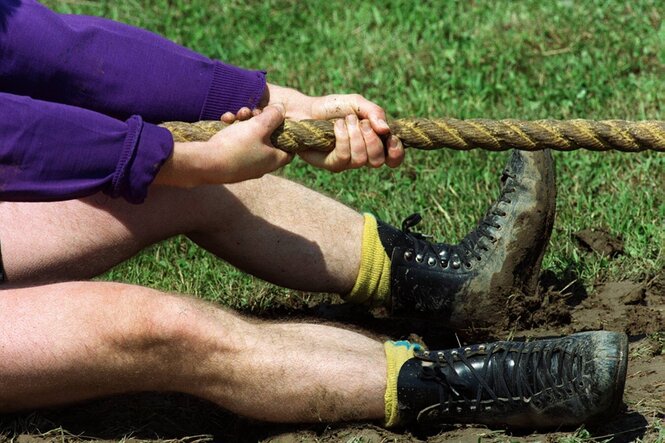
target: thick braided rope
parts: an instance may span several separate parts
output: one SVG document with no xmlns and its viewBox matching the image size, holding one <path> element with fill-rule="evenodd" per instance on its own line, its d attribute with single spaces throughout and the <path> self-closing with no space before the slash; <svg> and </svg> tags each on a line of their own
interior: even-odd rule
<svg viewBox="0 0 665 443">
<path fill-rule="evenodd" d="M 428 150 L 447 148 L 457 150 L 467 150 L 478 148 L 493 151 L 516 149 L 528 151 L 547 149 L 566 151 L 581 149 L 597 151 L 609 151 L 638 152 L 646 150 L 665 152 L 665 121 L 634 121 L 612 120 L 599 121 L 585 120 L 539 120 L 535 121 L 474 119 L 462 120 L 447 118 L 407 118 L 390 121 L 389 125 L 393 134 L 400 138 L 405 147 Z M 287 120 L 270 136 L 274 146 L 288 152 L 307 150 L 329 151 L 333 149 L 335 140 L 333 122 L 325 120 L 305 120 L 299 121 Z M 173 132 L 175 141 L 204 141 L 226 126 L 222 122 L 203 121 L 196 123 L 168 122 L 161 125 Z"/>
</svg>

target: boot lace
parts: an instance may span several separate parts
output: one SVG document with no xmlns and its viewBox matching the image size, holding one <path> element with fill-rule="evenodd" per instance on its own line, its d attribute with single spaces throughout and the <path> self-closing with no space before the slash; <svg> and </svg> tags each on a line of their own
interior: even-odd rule
<svg viewBox="0 0 665 443">
<path fill-rule="evenodd" d="M 585 387 L 582 373 L 584 366 L 581 355 L 572 343 L 564 341 L 559 343 L 544 345 L 537 342 L 524 343 L 516 342 L 501 342 L 454 350 L 432 352 L 436 357 L 430 366 L 423 365 L 420 378 L 436 382 L 439 386 L 440 408 L 442 412 L 487 411 L 496 408 L 508 410 L 519 403 L 532 402 L 537 408 L 571 396 L 583 391 Z M 482 365 L 477 365 L 482 357 Z"/>
<path fill-rule="evenodd" d="M 416 262 L 421 263 L 427 258 L 428 265 L 433 266 L 437 264 L 437 259 L 434 257 L 439 257 L 442 266 L 447 267 L 450 256 L 450 246 L 442 244 L 435 244 L 430 241 L 431 236 L 426 235 L 410 230 L 415 226 L 422 221 L 422 216 L 418 213 L 413 213 L 403 220 L 401 228 L 402 232 L 412 240 L 412 247 L 415 253 L 415 258 Z M 409 260 L 413 258 L 412 253 L 408 250 L 405 254 L 405 258 Z"/>
<path fill-rule="evenodd" d="M 498 239 L 491 230 L 499 230 L 502 228 L 497 219 L 505 217 L 507 213 L 499 207 L 500 203 L 512 204 L 512 200 L 509 194 L 514 193 L 516 189 L 512 184 L 512 180 L 515 180 L 516 176 L 504 170 L 501 178 L 502 184 L 502 190 L 496 202 L 491 206 L 483 218 L 476 227 L 460 242 L 459 247 L 463 250 L 466 257 L 472 257 L 481 262 L 482 258 L 479 250 L 485 252 L 489 251 L 489 247 L 483 239 L 485 238 L 494 244 Z M 468 260 L 465 264 L 468 268 L 471 264 Z"/>
<path fill-rule="evenodd" d="M 515 179 L 515 176 L 504 170 L 502 177 L 502 190 L 499 197 L 476 227 L 457 245 L 435 244 L 428 240 L 432 237 L 410 230 L 423 220 L 419 213 L 413 213 L 402 221 L 402 232 L 412 239 L 415 259 L 419 264 L 427 258 L 427 264 L 433 266 L 437 264 L 436 256 L 441 266 L 446 269 L 450 263 L 456 269 L 463 265 L 468 269 L 472 268 L 472 259 L 479 261 L 483 259 L 480 251 L 489 252 L 489 246 L 481 239 L 486 238 L 492 243 L 498 240 L 490 229 L 501 230 L 501 225 L 496 221 L 497 217 L 504 217 L 508 214 L 499 207 L 499 203 L 513 203 L 509 195 L 516 189 L 508 183 L 508 179 Z M 404 257 L 408 259 L 413 258 L 408 251 Z"/>
</svg>

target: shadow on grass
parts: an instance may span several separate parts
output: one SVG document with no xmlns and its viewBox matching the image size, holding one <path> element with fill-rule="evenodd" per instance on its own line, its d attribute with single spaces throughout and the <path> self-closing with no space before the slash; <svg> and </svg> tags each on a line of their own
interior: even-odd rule
<svg viewBox="0 0 665 443">
<path fill-rule="evenodd" d="M 608 441 L 611 443 L 625 443 L 638 441 L 645 435 L 649 425 L 649 421 L 643 415 L 636 411 L 626 411 L 615 419 L 609 420 L 602 425 L 594 426 L 590 426 L 588 429 L 591 436 L 595 441 Z"/>
<path fill-rule="evenodd" d="M 558 273 L 550 270 L 546 270 L 542 272 L 539 283 L 542 291 L 551 293 L 555 291 L 565 297 L 566 306 L 573 307 L 578 305 L 588 297 L 588 294 L 584 284 L 579 275 L 580 273 L 579 269 L 570 264 L 566 269 Z"/>
<path fill-rule="evenodd" d="M 303 322 L 334 325 L 348 330 L 352 330 L 374 338 L 378 340 L 410 340 L 425 344 L 431 349 L 438 349 L 458 347 L 458 337 L 455 332 L 445 326 L 445 321 L 434 320 L 399 318 L 390 317 L 384 308 L 378 308 L 370 311 L 365 307 L 347 303 L 330 303 L 326 302 L 309 306 L 274 306 L 262 311 L 259 316 L 247 314 L 256 318 L 280 321 L 298 321 Z"/>
</svg>

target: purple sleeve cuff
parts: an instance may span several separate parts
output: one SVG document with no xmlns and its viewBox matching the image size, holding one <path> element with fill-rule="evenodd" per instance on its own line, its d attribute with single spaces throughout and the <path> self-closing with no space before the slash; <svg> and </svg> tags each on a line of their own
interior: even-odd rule
<svg viewBox="0 0 665 443">
<path fill-rule="evenodd" d="M 56 201 L 83 197 L 102 191 L 114 197 L 121 197 L 132 203 L 140 203 L 145 199 L 150 185 L 164 162 L 170 157 L 174 145 L 171 133 L 167 130 L 144 122 L 140 116 L 132 116 L 126 121 L 120 121 L 99 113 L 67 105 L 52 103 L 0 92 L 0 201 Z"/>
<path fill-rule="evenodd" d="M 242 107 L 256 108 L 260 102 L 266 87 L 266 71 L 250 71 L 216 61 L 215 62 L 212 79 L 200 116 L 200 120 L 218 120 L 222 114 L 229 111 L 235 113 Z"/>
<path fill-rule="evenodd" d="M 144 123 L 139 116 L 133 116 L 127 121 L 128 129 L 116 169 L 113 175 L 110 188 L 106 192 L 113 197 L 122 197 L 131 203 L 140 204 L 146 199 L 149 187 L 152 183 L 164 162 L 170 157 L 174 144 L 172 135 L 168 130 L 149 123 Z"/>
</svg>

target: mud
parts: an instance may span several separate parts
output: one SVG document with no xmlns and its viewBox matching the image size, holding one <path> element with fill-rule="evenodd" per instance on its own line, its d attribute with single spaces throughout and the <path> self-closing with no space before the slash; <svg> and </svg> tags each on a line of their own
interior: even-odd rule
<svg viewBox="0 0 665 443">
<path fill-rule="evenodd" d="M 86 440 L 116 441 L 177 440 L 187 442 L 205 441 L 324 442 L 454 442 L 505 441 L 517 442 L 534 441 L 554 442 L 571 435 L 575 429 L 544 433 L 520 433 L 469 426 L 455 426 L 427 429 L 410 428 L 387 431 L 375 423 L 296 425 L 278 425 L 254 422 L 239 418 L 203 401 L 182 395 L 163 395 L 145 394 L 105 399 L 69 407 L 0 417 L 1 442 L 41 443 L 55 441 L 71 443 Z M 539 297 L 514 296 L 510 301 L 512 316 L 510 329 L 491 331 L 489 339 L 522 338 L 563 335 L 579 331 L 601 329 L 627 332 L 630 338 L 629 366 L 622 414 L 604 425 L 586 428 L 589 437 L 601 441 L 628 442 L 640 439 L 645 442 L 656 441 L 658 437 L 657 423 L 665 423 L 665 270 L 640 282 L 629 281 L 607 282 L 587 289 L 577 282 L 574 272 L 565 272 L 560 275 L 546 272 L 541 276 Z M 284 318 L 341 322 L 373 331 L 379 337 L 406 338 L 423 341 L 432 348 L 457 346 L 457 340 L 470 344 L 474 337 L 462 338 L 434 323 L 387 318 L 385 311 L 366 312 L 339 303 L 338 299 L 327 297 L 323 303 L 306 306 L 281 306 L 263 315 Z"/>
<path fill-rule="evenodd" d="M 578 243 L 583 248 L 590 252 L 594 252 L 608 256 L 613 258 L 624 253 L 624 243 L 622 238 L 617 236 L 613 235 L 605 229 L 601 228 L 596 229 L 587 229 L 574 233 L 573 237 Z"/>
</svg>

